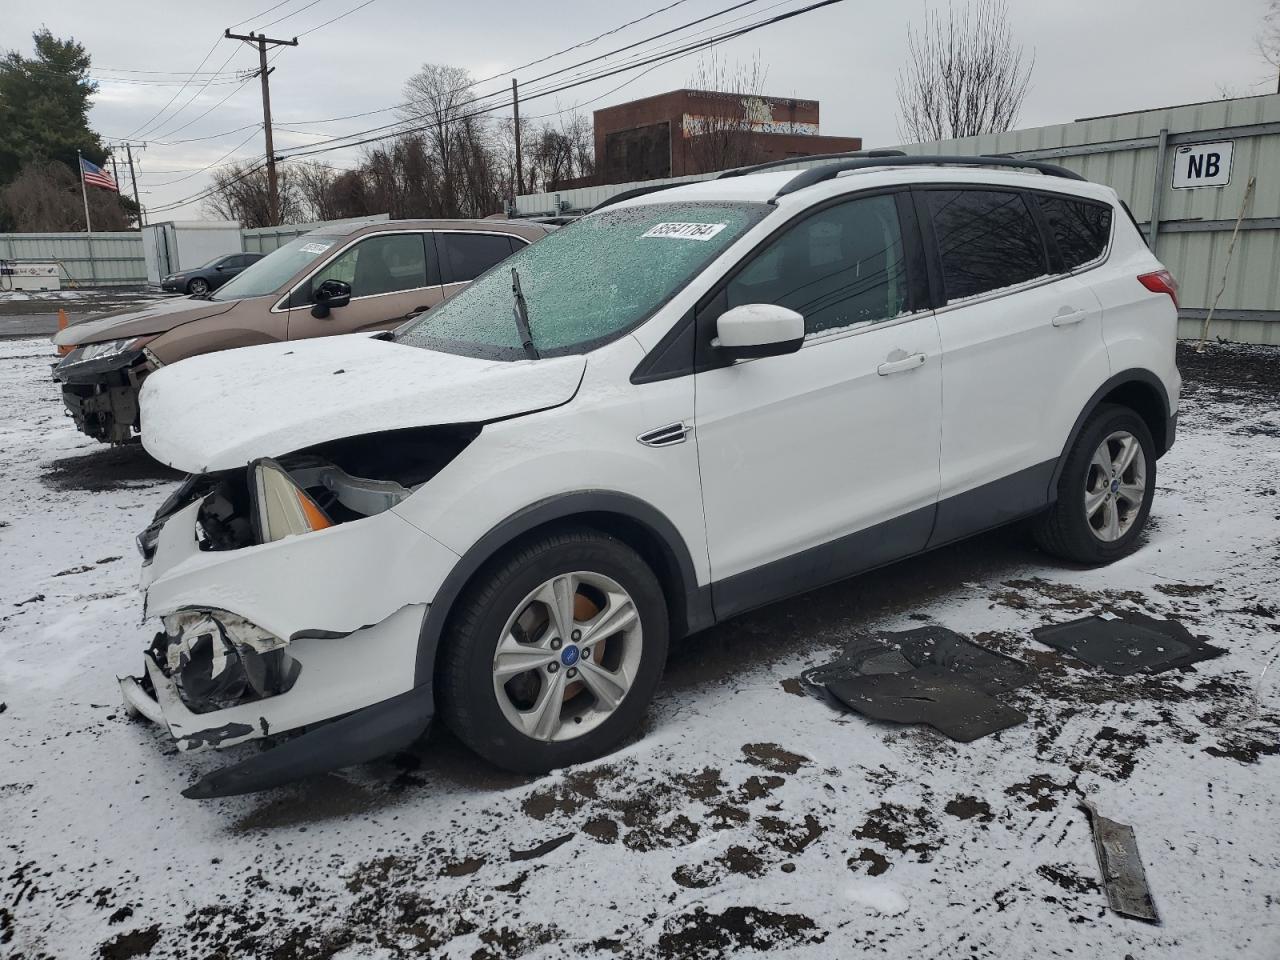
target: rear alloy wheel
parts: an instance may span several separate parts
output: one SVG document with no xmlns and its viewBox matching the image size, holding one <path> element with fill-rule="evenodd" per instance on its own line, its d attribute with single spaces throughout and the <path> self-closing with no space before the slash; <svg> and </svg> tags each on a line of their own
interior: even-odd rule
<svg viewBox="0 0 1280 960">
<path fill-rule="evenodd" d="M 1065 461 L 1059 481 L 1056 504 L 1034 522 L 1033 532 L 1041 548 L 1062 558 L 1092 565 L 1109 563 L 1135 550 L 1149 514 L 1155 483 L 1155 448 L 1150 432 L 1142 418 L 1126 407 L 1107 405 L 1100 408 L 1085 425 Z"/>
<path fill-rule="evenodd" d="M 586 529 L 547 536 L 518 550 L 484 572 L 462 600 L 441 655 L 439 681 L 442 715 L 453 731 L 475 751 L 499 766 L 523 772 L 540 772 L 595 758 L 609 751 L 638 728 L 665 661 L 668 633 L 665 601 L 653 572 L 635 552 L 616 539 Z"/>
<path fill-rule="evenodd" d="M 202 278 L 195 278 L 188 282 L 187 291 L 190 295 L 199 297 L 207 295 L 210 288 L 208 282 Z"/>
</svg>

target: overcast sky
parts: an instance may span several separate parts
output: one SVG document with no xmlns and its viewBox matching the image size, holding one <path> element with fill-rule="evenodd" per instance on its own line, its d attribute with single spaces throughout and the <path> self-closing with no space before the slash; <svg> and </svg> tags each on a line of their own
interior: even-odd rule
<svg viewBox="0 0 1280 960">
<path fill-rule="evenodd" d="M 352 14 L 302 37 L 298 48 L 282 48 L 271 77 L 277 152 L 391 121 L 389 112 L 332 123 L 303 123 L 383 108 L 399 102 L 403 81 L 424 61 L 467 67 L 478 78 L 490 77 L 570 46 L 668 4 L 673 0 L 518 2 L 510 0 L 373 0 Z M 208 53 L 202 71 L 249 70 L 257 65 L 256 49 L 220 37 L 224 28 L 245 17 L 237 32 L 264 27 L 269 36 L 292 37 L 356 8 L 363 0 L 221 0 L 214 2 L 4 0 L 2 46 L 30 53 L 29 35 L 44 24 L 59 37 L 73 36 L 87 47 L 101 84 L 90 116 L 94 128 L 106 137 L 168 141 L 215 135 L 262 121 L 259 82 L 203 74 L 164 107 Z M 1010 0 L 1015 36 L 1036 58 L 1031 90 L 1018 126 L 1036 126 L 1088 116 L 1218 98 L 1223 88 L 1242 96 L 1275 90 L 1254 45 L 1267 0 L 1076 0 L 1070 3 Z M 905 53 L 907 23 L 922 18 L 924 4 L 847 0 L 718 46 L 726 61 L 747 61 L 758 52 L 767 70 L 766 93 L 820 100 L 822 133 L 861 136 L 868 147 L 898 142 L 894 78 Z M 142 202 L 152 208 L 190 197 L 208 186 L 207 173 L 191 173 L 211 163 L 262 157 L 262 131 L 249 128 L 196 142 L 149 145 L 140 162 Z M 522 105 L 525 118 L 582 104 L 584 111 L 688 85 L 698 62 L 695 56 L 668 63 L 640 77 L 630 72 Z M 515 74 L 532 89 L 535 77 L 731 6 L 735 0 L 685 0 L 668 11 L 581 49 Z M 804 5 L 803 0 L 760 0 L 722 18 L 738 25 Z M 203 217 L 198 201 L 162 215 L 166 220 Z M 352 166 L 359 152 L 343 150 L 323 157 L 337 166 Z M 506 75 L 478 88 L 485 94 L 510 85 Z"/>
</svg>

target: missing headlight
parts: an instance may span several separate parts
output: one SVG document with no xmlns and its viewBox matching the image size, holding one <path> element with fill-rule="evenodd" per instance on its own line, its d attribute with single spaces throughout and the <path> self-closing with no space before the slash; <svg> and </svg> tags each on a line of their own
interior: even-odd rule
<svg viewBox="0 0 1280 960">
<path fill-rule="evenodd" d="M 175 613 L 164 618 L 165 631 L 157 635 L 152 646 L 152 654 L 165 673 L 173 679 L 187 707 L 194 713 L 210 712 L 284 693 L 291 689 L 302 666 L 287 653 L 287 641 L 270 634 L 241 617 L 221 611 L 192 610 Z"/>
</svg>

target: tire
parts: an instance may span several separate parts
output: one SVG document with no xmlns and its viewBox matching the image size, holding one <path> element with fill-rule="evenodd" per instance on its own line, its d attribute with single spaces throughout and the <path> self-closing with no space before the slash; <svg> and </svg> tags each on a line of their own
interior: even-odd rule
<svg viewBox="0 0 1280 960">
<path fill-rule="evenodd" d="M 187 283 L 187 294 L 194 296 L 204 296 L 208 294 L 210 290 L 209 282 L 201 278 L 195 278 Z"/>
<path fill-rule="evenodd" d="M 451 618 L 436 671 L 441 717 L 459 739 L 495 766 L 522 773 L 539 773 L 591 760 L 607 754 L 638 730 L 664 668 L 669 638 L 667 607 L 658 579 L 640 556 L 623 542 L 590 528 L 574 528 L 525 542 L 486 565 L 463 594 Z M 544 598 L 571 597 L 561 609 L 560 621 Z M 556 626 L 571 619 L 568 631 Z M 500 652 L 499 638 L 508 639 Z"/>
<path fill-rule="evenodd" d="M 1151 433 L 1143 419 L 1128 407 L 1106 404 L 1093 413 L 1082 429 L 1067 457 L 1059 480 L 1055 505 L 1032 522 L 1033 537 L 1043 550 L 1063 559 L 1093 566 L 1109 564 L 1136 550 L 1149 515 L 1156 481 L 1156 455 Z M 1127 437 L 1137 442 L 1137 451 L 1117 476 L 1116 466 L 1124 466 L 1126 453 L 1129 449 Z M 1110 458 L 1111 476 L 1107 478 L 1104 463 Z M 1133 501 L 1141 490 L 1141 501 L 1135 505 Z"/>
</svg>

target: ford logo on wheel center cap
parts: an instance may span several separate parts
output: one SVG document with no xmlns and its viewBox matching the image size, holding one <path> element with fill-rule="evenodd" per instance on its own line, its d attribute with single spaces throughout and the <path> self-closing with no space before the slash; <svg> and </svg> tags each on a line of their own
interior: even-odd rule
<svg viewBox="0 0 1280 960">
<path fill-rule="evenodd" d="M 572 666 L 579 660 L 579 648 L 575 645 L 570 644 L 564 647 L 561 653 L 561 657 L 562 663 L 566 666 Z"/>
</svg>

